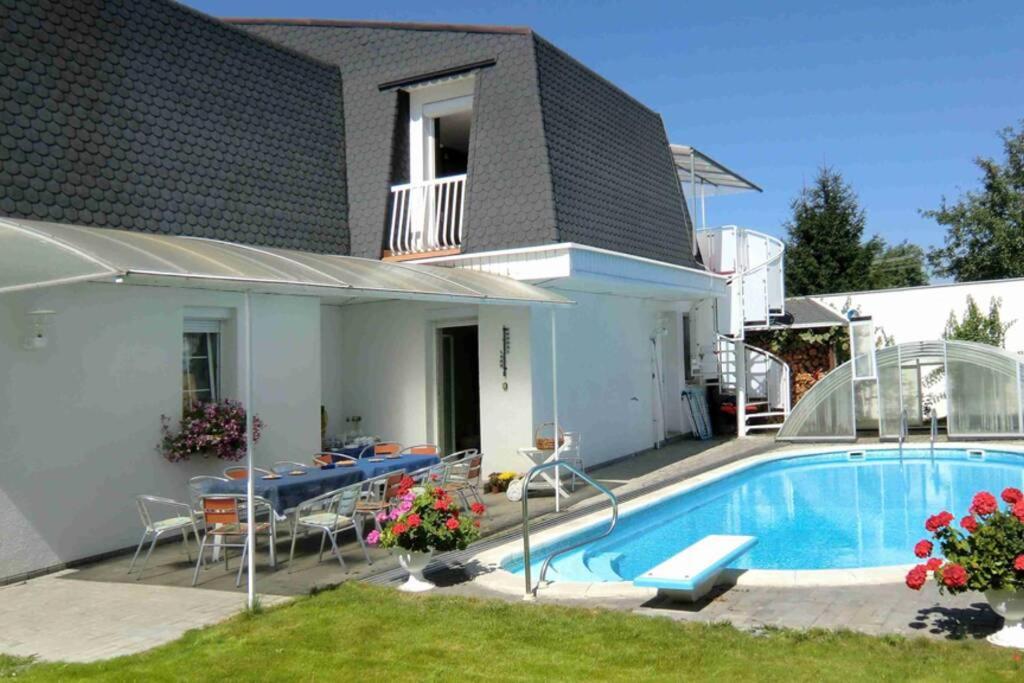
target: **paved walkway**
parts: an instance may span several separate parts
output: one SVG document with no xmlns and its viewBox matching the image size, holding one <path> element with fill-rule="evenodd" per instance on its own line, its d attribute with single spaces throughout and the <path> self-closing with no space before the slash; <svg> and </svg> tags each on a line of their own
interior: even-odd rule
<svg viewBox="0 0 1024 683">
<path fill-rule="evenodd" d="M 188 630 L 219 622 L 244 609 L 244 594 L 221 591 L 198 591 L 190 589 L 129 583 L 105 583 L 73 580 L 75 570 L 67 570 L 21 583 L 0 587 L 0 653 L 21 656 L 35 656 L 41 659 L 86 662 L 139 652 L 179 638 Z M 270 596 L 263 599 L 264 606 L 280 603 L 284 598 Z"/>
<path fill-rule="evenodd" d="M 659 598 L 647 601 L 590 597 L 579 600 L 545 597 L 542 590 L 535 604 L 555 604 L 613 609 L 677 620 L 711 623 L 727 622 L 741 629 L 754 631 L 768 627 L 847 629 L 874 635 L 891 634 L 949 639 L 980 638 L 992 633 L 1001 626 L 1002 620 L 989 608 L 982 594 L 969 593 L 956 596 L 941 596 L 930 582 L 921 592 L 913 592 L 900 583 L 861 586 L 783 588 L 773 587 L 718 587 L 706 598 L 695 604 L 680 603 Z M 487 590 L 467 580 L 459 570 L 452 570 L 442 574 L 429 576 L 440 585 L 439 594 L 521 602 L 521 598 Z"/>
</svg>

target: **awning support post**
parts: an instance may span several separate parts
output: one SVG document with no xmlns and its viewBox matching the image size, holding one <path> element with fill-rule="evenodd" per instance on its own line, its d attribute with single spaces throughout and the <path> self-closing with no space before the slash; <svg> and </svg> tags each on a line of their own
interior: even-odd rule
<svg viewBox="0 0 1024 683">
<path fill-rule="evenodd" d="M 247 557 L 247 606 L 250 611 L 255 607 L 255 537 L 254 496 L 254 467 L 253 463 L 254 443 L 253 423 L 254 419 L 253 392 L 252 324 L 251 292 L 246 290 L 244 297 L 244 314 L 245 319 L 244 332 L 245 382 L 244 402 L 246 418 L 246 455 L 247 477 L 246 513 L 248 550 Z"/>
<path fill-rule="evenodd" d="M 556 463 L 559 458 L 560 443 L 559 436 L 558 387 L 557 380 L 558 372 L 557 349 L 556 318 L 555 306 L 550 308 L 551 332 L 552 376 L 552 386 L 553 414 L 555 459 Z M 555 466 L 555 511 L 560 513 L 560 468 Z"/>
</svg>

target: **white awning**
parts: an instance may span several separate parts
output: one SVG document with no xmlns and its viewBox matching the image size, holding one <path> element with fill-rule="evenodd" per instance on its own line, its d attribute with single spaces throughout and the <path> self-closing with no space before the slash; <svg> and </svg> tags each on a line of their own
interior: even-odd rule
<svg viewBox="0 0 1024 683">
<path fill-rule="evenodd" d="M 701 193 L 707 196 L 729 194 L 747 191 L 763 191 L 760 187 L 729 169 L 709 156 L 690 146 L 672 144 L 670 146 L 679 179 L 686 191 L 690 191 L 691 186 L 701 186 Z"/>
<path fill-rule="evenodd" d="M 390 263 L 369 259 L 243 245 L 201 238 L 162 235 L 16 219 L 0 218 L 0 293 L 85 281 L 122 281 L 141 284 L 318 296 L 329 301 L 359 298 L 406 299 L 505 304 L 569 304 L 573 302 L 547 290 L 496 275 L 434 266 Z"/>
</svg>

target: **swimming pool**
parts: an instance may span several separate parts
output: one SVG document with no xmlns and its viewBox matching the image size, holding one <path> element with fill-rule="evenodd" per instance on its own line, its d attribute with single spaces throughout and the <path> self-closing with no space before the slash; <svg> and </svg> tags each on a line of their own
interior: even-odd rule
<svg viewBox="0 0 1024 683">
<path fill-rule="evenodd" d="M 912 545 L 926 535 L 923 525 L 927 516 L 946 509 L 961 518 L 977 490 L 1000 491 L 1008 486 L 1024 487 L 1024 456 L 1015 452 L 986 449 L 981 455 L 968 449 L 937 448 L 933 459 L 927 450 L 907 449 L 901 462 L 898 450 L 844 451 L 784 457 L 761 463 L 624 513 L 612 535 L 555 559 L 547 577 L 555 582 L 627 582 L 709 534 L 740 534 L 757 536 L 759 544 L 733 564 L 734 568 L 764 570 L 853 569 L 913 564 Z M 606 526 L 605 520 L 532 550 L 535 571 L 554 548 L 566 547 Z M 522 574 L 522 554 L 515 554 L 502 561 L 504 570 Z"/>
</svg>

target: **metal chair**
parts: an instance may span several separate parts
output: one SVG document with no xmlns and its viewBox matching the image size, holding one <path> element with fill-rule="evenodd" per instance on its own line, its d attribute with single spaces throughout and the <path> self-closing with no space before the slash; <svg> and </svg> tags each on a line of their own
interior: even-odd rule
<svg viewBox="0 0 1024 683">
<path fill-rule="evenodd" d="M 277 461 L 272 464 L 270 469 L 277 474 L 285 474 L 289 472 L 299 470 L 304 471 L 310 469 L 310 466 L 305 464 L 294 461 Z"/>
<path fill-rule="evenodd" d="M 406 476 L 404 470 L 396 470 L 369 480 L 364 483 L 363 493 L 356 505 L 355 513 L 359 518 L 372 517 L 376 529 L 381 532 L 381 526 L 377 516 L 380 512 L 386 512 L 390 509 L 393 500 L 397 497 L 402 481 Z"/>
<path fill-rule="evenodd" d="M 478 454 L 458 463 L 452 464 L 444 487 L 449 494 L 459 494 L 465 506 L 469 507 L 469 495 L 482 504 L 483 500 L 479 492 L 482 474 L 482 455 Z"/>
<path fill-rule="evenodd" d="M 369 444 L 360 451 L 358 458 L 392 455 L 397 454 L 403 449 L 402 445 L 396 442 L 380 442 L 382 443 Z"/>
<path fill-rule="evenodd" d="M 363 538 L 361 526 L 356 519 L 355 512 L 364 484 L 360 482 L 321 495 L 301 503 L 295 508 L 291 548 L 289 556 L 289 573 L 292 569 L 296 542 L 300 528 L 307 530 L 319 530 L 322 534 L 318 561 L 322 561 L 325 542 L 329 538 L 334 553 L 337 557 L 342 570 L 347 571 L 336 540 L 338 534 L 349 529 L 353 529 L 368 564 L 372 562 Z"/>
<path fill-rule="evenodd" d="M 144 530 L 127 572 L 131 574 L 143 546 L 149 539 L 150 545 L 135 580 L 140 580 L 158 539 L 164 534 L 180 532 L 189 562 L 191 558 L 188 542 L 188 532 L 191 528 L 198 545 L 200 536 L 195 521 L 192 508 L 189 504 L 166 498 L 148 495 L 140 495 L 135 498 Z M 176 515 L 159 519 L 155 519 L 150 509 L 159 507 L 174 510 Z"/>
<path fill-rule="evenodd" d="M 454 452 L 441 458 L 441 462 L 450 464 L 459 462 L 471 456 L 479 454 L 479 450 L 474 448 L 466 449 Z"/>
<path fill-rule="evenodd" d="M 398 453 L 398 455 L 428 455 L 440 457 L 441 455 L 441 451 L 439 447 L 433 444 L 419 444 L 401 449 Z"/>
<path fill-rule="evenodd" d="M 314 454 L 313 461 L 314 466 L 330 465 L 335 463 L 340 460 L 344 460 L 356 462 L 359 458 L 339 453 L 325 452 Z"/>
<path fill-rule="evenodd" d="M 194 516 L 198 517 L 201 522 L 202 518 L 203 510 L 201 503 L 203 496 L 207 495 L 209 486 L 214 483 L 225 483 L 231 481 L 224 477 L 205 475 L 200 475 L 190 478 L 188 484 L 188 488 Z"/>
<path fill-rule="evenodd" d="M 246 559 L 249 551 L 248 524 L 242 520 L 247 498 L 244 494 L 213 494 L 202 497 L 203 516 L 206 528 L 200 547 L 198 560 L 195 567 L 192 584 L 196 586 L 200 568 L 203 564 L 203 554 L 207 547 L 223 551 L 225 570 L 229 568 L 227 548 L 241 548 L 242 552 L 236 582 L 236 587 L 240 585 L 241 577 L 246 568 Z M 270 554 L 272 567 L 276 564 L 276 528 L 274 520 L 274 511 L 266 499 L 254 496 L 255 515 L 254 530 L 256 534 L 267 534 L 270 538 Z M 230 543 L 230 537 L 241 537 L 245 540 L 241 542 Z M 267 514 L 268 521 L 258 521 L 261 514 Z M 208 546 L 210 540 L 217 542 Z"/>
<path fill-rule="evenodd" d="M 412 471 L 408 475 L 415 482 L 420 485 L 424 485 L 429 484 L 438 487 L 442 486 L 447 482 L 447 478 L 450 470 L 450 465 L 442 462 L 438 464 L 428 466 Z"/>
<path fill-rule="evenodd" d="M 233 480 L 245 479 L 248 475 L 248 469 L 244 466 L 233 466 L 227 468 L 223 471 L 224 477 Z M 272 471 L 258 467 L 253 467 L 254 474 L 261 476 L 265 476 L 274 474 Z"/>
</svg>

